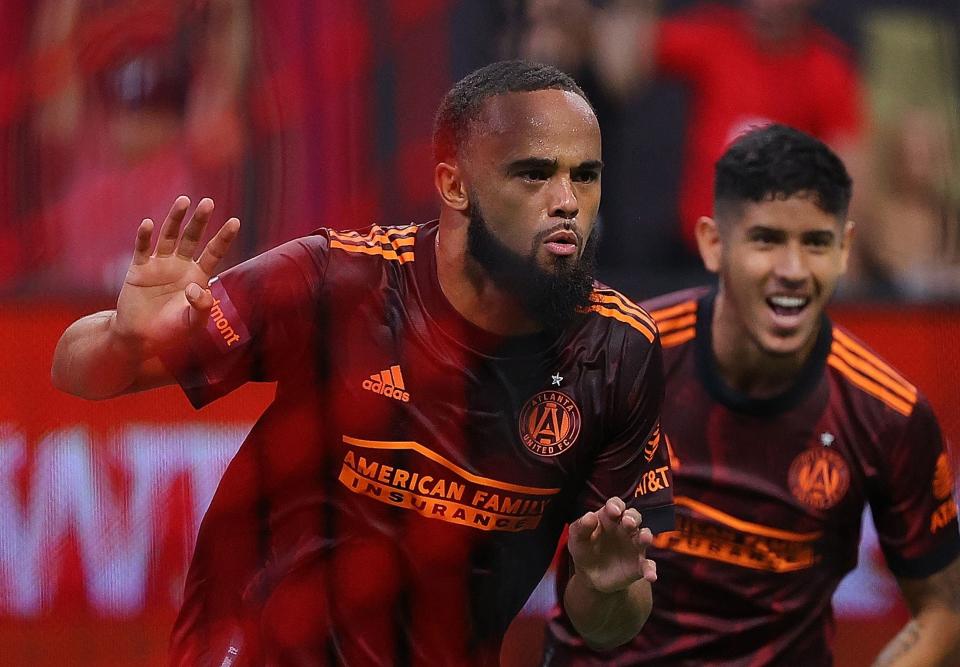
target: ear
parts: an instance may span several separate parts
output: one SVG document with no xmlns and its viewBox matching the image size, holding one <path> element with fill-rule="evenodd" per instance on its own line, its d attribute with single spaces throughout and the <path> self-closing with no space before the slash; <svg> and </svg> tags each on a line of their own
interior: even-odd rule
<svg viewBox="0 0 960 667">
<path fill-rule="evenodd" d="M 841 271 L 845 273 L 847 269 L 850 252 L 856 226 L 853 220 L 847 220 L 844 225 L 841 238 Z"/>
<path fill-rule="evenodd" d="M 722 239 L 717 221 L 707 216 L 702 216 L 697 221 L 695 228 L 695 236 L 700 254 L 706 269 L 713 273 L 719 273 L 721 264 L 722 246 Z"/>
<path fill-rule="evenodd" d="M 469 201 L 460 166 L 456 163 L 440 162 L 435 166 L 435 186 L 441 198 L 443 204 L 455 210 L 463 212 L 469 207 Z"/>
</svg>

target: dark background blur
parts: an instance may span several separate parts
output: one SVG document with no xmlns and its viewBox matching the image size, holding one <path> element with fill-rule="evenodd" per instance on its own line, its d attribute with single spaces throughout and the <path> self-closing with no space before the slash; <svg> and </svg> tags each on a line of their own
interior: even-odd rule
<svg viewBox="0 0 960 667">
<path fill-rule="evenodd" d="M 237 214 L 243 224 L 230 264 L 323 225 L 342 229 L 436 218 L 430 139 L 434 109 L 451 83 L 481 64 L 520 53 L 535 17 L 524 0 L 5 0 L 0 5 L 0 334 L 0 632 L 0 663 L 19 665 L 160 664 L 196 528 L 223 467 L 270 396 L 271 387 L 250 387 L 198 413 L 175 391 L 91 404 L 56 393 L 47 380 L 52 347 L 65 326 L 79 315 L 113 305 L 141 218 L 162 219 L 177 194 L 215 197 L 217 223 Z M 955 0 L 904 1 L 824 0 L 813 7 L 813 17 L 850 47 L 865 91 L 857 187 L 865 201 L 854 266 L 832 314 L 886 356 L 929 395 L 951 439 L 960 437 L 960 401 L 956 394 L 960 356 L 960 226 L 958 25 L 960 6 Z M 657 76 L 618 100 L 589 73 L 575 72 L 596 105 L 605 137 L 600 277 L 638 299 L 705 280 L 698 261 L 680 241 L 676 208 L 690 93 L 684 84 Z M 869 530 L 860 568 L 840 596 L 839 664 L 866 664 L 904 618 Z M 537 594 L 507 648 L 505 664 L 528 664 L 540 641 L 539 619 L 550 598 Z M 670 17 L 694 3 L 668 0 L 658 11 Z M 603 12 L 611 2 L 570 0 Z"/>
</svg>

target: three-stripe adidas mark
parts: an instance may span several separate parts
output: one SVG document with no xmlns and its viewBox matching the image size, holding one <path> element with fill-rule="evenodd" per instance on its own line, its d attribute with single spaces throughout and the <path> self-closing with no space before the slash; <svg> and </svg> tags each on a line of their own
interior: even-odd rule
<svg viewBox="0 0 960 667">
<path fill-rule="evenodd" d="M 404 402 L 409 402 L 410 398 L 410 394 L 405 390 L 405 385 L 399 365 L 393 365 L 388 369 L 372 375 L 367 379 L 362 382 L 362 388 L 366 390 Z"/>
</svg>

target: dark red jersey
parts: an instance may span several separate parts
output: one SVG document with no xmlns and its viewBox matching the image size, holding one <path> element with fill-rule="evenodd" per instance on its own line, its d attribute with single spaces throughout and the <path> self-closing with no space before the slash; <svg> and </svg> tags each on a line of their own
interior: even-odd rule
<svg viewBox="0 0 960 667">
<path fill-rule="evenodd" d="M 839 582 L 856 564 L 863 509 L 869 503 L 888 566 L 897 577 L 926 577 L 942 569 L 960 554 L 952 475 L 943 438 L 928 403 L 909 382 L 856 339 L 824 317 L 815 350 L 792 388 L 779 397 L 757 401 L 736 393 L 720 379 L 711 350 L 712 291 L 696 290 L 669 295 L 647 305 L 661 329 L 667 387 L 662 423 L 673 464 L 678 531 L 658 536 L 650 556 L 659 564 L 652 615 L 634 642 L 613 652 L 590 653 L 562 618 L 552 620 L 547 650 L 553 665 L 764 665 L 815 666 L 832 664 L 833 619 L 830 600 Z"/>
<path fill-rule="evenodd" d="M 639 508 L 653 530 L 673 527 L 672 490 L 666 448 L 654 445 L 663 390 L 661 351 L 655 326 L 647 313 L 614 291 L 596 284 L 590 308 L 577 315 L 560 336 L 497 337 L 470 324 L 451 307 L 439 288 L 435 257 L 438 224 L 318 234 L 285 244 L 228 271 L 211 283 L 216 302 L 206 326 L 186 349 L 164 357 L 193 403 L 199 407 L 249 380 L 278 382 L 276 397 L 229 466 L 201 527 L 172 644 L 174 664 L 447 665 L 497 664 L 504 631 L 548 567 L 564 525 L 617 494 Z"/>
</svg>

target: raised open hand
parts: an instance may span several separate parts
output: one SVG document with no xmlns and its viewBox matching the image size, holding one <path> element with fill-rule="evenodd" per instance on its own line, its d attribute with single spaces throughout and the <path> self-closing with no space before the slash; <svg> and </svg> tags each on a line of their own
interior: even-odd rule
<svg viewBox="0 0 960 667">
<path fill-rule="evenodd" d="M 181 232 L 181 227 L 190 204 L 187 196 L 179 196 L 174 203 L 160 228 L 155 249 L 150 253 L 154 222 L 150 219 L 143 220 L 137 231 L 134 254 L 118 298 L 114 332 L 141 347 L 148 353 L 161 349 L 182 335 L 186 330 L 203 322 L 214 302 L 207 285 L 212 275 L 238 233 L 240 224 L 237 218 L 228 219 L 203 249 L 198 258 L 193 259 L 214 208 L 213 200 L 203 198 Z"/>
<path fill-rule="evenodd" d="M 648 528 L 641 528 L 641 517 L 635 508 L 627 509 L 623 500 L 619 498 L 610 498 L 599 511 L 589 512 L 572 524 L 569 529 L 568 547 L 578 575 L 585 577 L 596 590 L 607 593 L 622 590 L 641 578 L 651 582 L 656 581 L 656 567 L 654 562 L 646 558 L 646 550 L 654 537 Z"/>
</svg>

